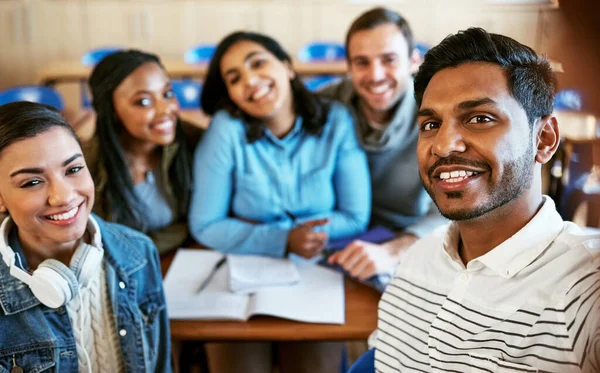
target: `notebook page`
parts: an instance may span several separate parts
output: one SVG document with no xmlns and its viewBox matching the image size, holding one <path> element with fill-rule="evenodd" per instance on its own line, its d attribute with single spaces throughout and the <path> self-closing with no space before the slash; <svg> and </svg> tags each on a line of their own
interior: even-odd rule
<svg viewBox="0 0 600 373">
<path fill-rule="evenodd" d="M 228 255 L 227 260 L 230 276 L 229 288 L 232 292 L 248 294 L 253 293 L 265 287 L 281 285 L 291 285 L 299 282 L 299 274 L 294 264 L 289 259 L 273 258 L 261 256 L 241 255 Z"/>
<path fill-rule="evenodd" d="M 219 268 L 202 292 L 197 291 L 203 282 L 223 255 L 217 252 L 205 250 L 190 250 L 180 249 L 177 253 L 164 280 L 164 285 L 169 319 L 224 319 L 245 320 L 249 299 L 247 295 L 237 295 L 229 292 L 228 287 L 229 276 L 227 266 Z"/>
<path fill-rule="evenodd" d="M 252 295 L 249 307 L 249 315 L 255 315 L 260 314 L 280 317 L 304 322 L 340 324 L 345 323 L 345 301 L 343 275 L 330 269 L 313 265 L 300 265 L 298 269 L 300 276 L 299 284 L 288 286 L 281 286 L 265 288 Z"/>
</svg>

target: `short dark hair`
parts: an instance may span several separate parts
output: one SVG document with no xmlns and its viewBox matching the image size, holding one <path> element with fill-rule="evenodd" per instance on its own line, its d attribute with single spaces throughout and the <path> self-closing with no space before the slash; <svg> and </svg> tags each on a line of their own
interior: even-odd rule
<svg viewBox="0 0 600 373">
<path fill-rule="evenodd" d="M 496 64 L 502 67 L 506 75 L 510 93 L 526 112 L 529 121 L 532 126 L 536 119 L 552 114 L 556 81 L 555 76 L 547 59 L 536 54 L 534 50 L 506 36 L 490 33 L 481 28 L 471 28 L 448 36 L 439 44 L 427 52 L 414 81 L 415 95 L 418 107 L 421 106 L 424 93 L 432 77 L 441 70 L 472 62 L 484 62 Z"/>
<path fill-rule="evenodd" d="M 53 108 L 49 106 L 31 102 L 20 101 L 6 104 L 0 106 L 0 153 L 7 147 L 16 142 L 34 137 L 55 127 L 65 128 L 79 144 L 79 140 L 72 128 L 61 115 Z"/>
<path fill-rule="evenodd" d="M 137 50 L 121 50 L 105 57 L 95 66 L 90 76 L 89 83 L 93 99 L 93 105 L 97 114 L 96 129 L 100 150 L 100 158 L 103 165 L 110 173 L 106 188 L 106 200 L 95 202 L 106 204 L 110 210 L 109 215 L 114 221 L 146 232 L 146 218 L 140 202 L 134 190 L 134 183 L 129 170 L 124 151 L 119 140 L 121 132 L 126 130 L 115 110 L 113 102 L 113 93 L 122 82 L 139 67 L 148 63 L 154 63 L 164 69 L 158 56 Z M 166 176 L 173 183 L 173 191 L 177 198 L 176 206 L 178 214 L 177 219 L 183 219 L 187 214 L 191 193 L 192 177 L 190 168 L 192 155 L 187 143 L 186 135 L 183 130 L 181 121 L 178 117 L 176 124 L 175 141 L 179 146 Z"/>
<path fill-rule="evenodd" d="M 262 46 L 271 53 L 279 60 L 288 63 L 292 66 L 292 62 L 288 53 L 283 49 L 279 43 L 270 37 L 259 33 L 239 31 L 230 34 L 220 41 L 211 60 L 205 80 L 202 95 L 200 100 L 203 111 L 212 116 L 218 111 L 223 109 L 228 111 L 234 117 L 242 118 L 248 127 L 246 133 L 249 142 L 253 142 L 264 135 L 264 124 L 259 120 L 241 111 L 232 101 L 229 96 L 226 85 L 220 70 L 220 64 L 224 55 L 230 47 L 241 41 L 249 41 L 254 42 Z M 308 133 L 319 134 L 326 122 L 330 104 L 328 100 L 319 97 L 306 88 L 297 74 L 290 81 L 295 113 L 303 119 L 303 127 Z"/>
<path fill-rule="evenodd" d="M 408 45 L 408 56 L 412 54 L 414 47 L 414 37 L 408 21 L 398 13 L 383 7 L 376 7 L 360 15 L 351 25 L 346 35 L 346 39 L 345 43 L 346 47 L 346 57 L 349 58 L 349 43 L 352 35 L 359 31 L 372 29 L 378 26 L 390 23 L 396 25 L 404 37 Z"/>
</svg>

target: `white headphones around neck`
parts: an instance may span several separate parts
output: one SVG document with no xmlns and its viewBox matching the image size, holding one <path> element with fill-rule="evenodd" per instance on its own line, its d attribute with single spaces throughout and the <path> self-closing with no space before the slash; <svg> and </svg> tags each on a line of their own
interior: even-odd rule
<svg viewBox="0 0 600 373">
<path fill-rule="evenodd" d="M 10 217 L 5 218 L 0 227 L 0 253 L 5 264 L 9 267 L 11 275 L 28 285 L 33 294 L 41 303 L 50 308 L 57 308 L 66 304 L 77 295 L 80 287 L 86 287 L 94 274 L 101 264 L 104 252 L 102 246 L 100 230 L 94 219 L 90 214 L 86 230 L 92 235 L 92 245 L 87 244 L 82 241 L 71 260 L 73 270 L 58 260 L 48 259 L 42 262 L 35 271 L 31 274 L 17 266 L 15 261 L 17 256 L 13 250 L 8 244 L 8 239 L 13 223 Z"/>
</svg>

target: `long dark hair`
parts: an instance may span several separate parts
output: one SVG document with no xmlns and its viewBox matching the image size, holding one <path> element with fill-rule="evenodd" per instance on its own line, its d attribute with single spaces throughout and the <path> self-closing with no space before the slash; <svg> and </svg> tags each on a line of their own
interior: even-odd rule
<svg viewBox="0 0 600 373">
<path fill-rule="evenodd" d="M 97 124 L 96 133 L 98 137 L 101 152 L 100 156 L 103 165 L 110 173 L 106 183 L 108 203 L 114 221 L 145 231 L 144 211 L 140 208 L 141 204 L 134 192 L 133 180 L 127 165 L 124 151 L 119 141 L 120 133 L 125 130 L 115 111 L 113 103 L 113 93 L 123 80 L 139 67 L 147 63 L 155 63 L 164 69 L 158 57 L 154 55 L 135 50 L 117 51 L 109 55 L 100 61 L 93 71 L 89 82 L 93 99 L 93 106 L 97 114 Z M 176 125 L 175 141 L 179 146 L 167 176 L 173 185 L 173 192 L 177 199 L 176 206 L 180 217 L 187 215 L 191 189 L 191 154 L 179 118 Z"/>
<path fill-rule="evenodd" d="M 53 108 L 49 106 L 31 102 L 20 101 L 6 104 L 0 106 L 0 153 L 7 147 L 16 142 L 34 137 L 55 127 L 63 128 L 69 132 L 78 143 L 80 143 L 78 138 L 72 128 L 58 112 Z"/>
<path fill-rule="evenodd" d="M 251 41 L 259 44 L 275 56 L 278 60 L 292 64 L 290 56 L 274 39 L 259 33 L 238 31 L 226 36 L 218 45 L 209 66 L 203 89 L 203 93 L 200 100 L 203 111 L 210 115 L 214 115 L 218 110 L 224 109 L 234 116 L 243 119 L 248 126 L 247 132 L 248 140 L 252 142 L 262 137 L 264 130 L 264 123 L 258 119 L 250 116 L 238 108 L 230 98 L 220 70 L 221 59 L 230 47 L 241 41 Z M 295 114 L 303 118 L 303 127 L 308 133 L 319 134 L 326 122 L 330 104 L 328 100 L 319 97 L 308 90 L 296 74 L 290 81 Z"/>
</svg>

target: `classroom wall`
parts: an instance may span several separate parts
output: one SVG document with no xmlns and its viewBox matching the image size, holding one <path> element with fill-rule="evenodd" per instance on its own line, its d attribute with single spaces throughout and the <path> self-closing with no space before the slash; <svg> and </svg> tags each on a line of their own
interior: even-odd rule
<svg viewBox="0 0 600 373">
<path fill-rule="evenodd" d="M 357 15 L 379 3 L 399 11 L 409 19 L 418 40 L 432 44 L 439 42 L 445 35 L 470 26 L 481 26 L 491 31 L 509 35 L 539 51 L 545 52 L 544 23 L 548 13 L 558 12 L 556 7 L 546 3 L 533 5 L 495 4 L 490 0 L 390 0 L 383 2 L 363 0 L 85 0 L 0 0 L 0 89 L 17 84 L 36 83 L 35 71 L 49 61 L 60 59 L 78 59 L 87 49 L 106 45 L 135 47 L 155 52 L 164 57 L 180 57 L 187 48 L 199 43 L 214 43 L 231 31 L 238 29 L 261 31 L 274 36 L 293 54 L 304 44 L 314 40 L 327 40 L 342 41 L 350 23 Z"/>
</svg>

